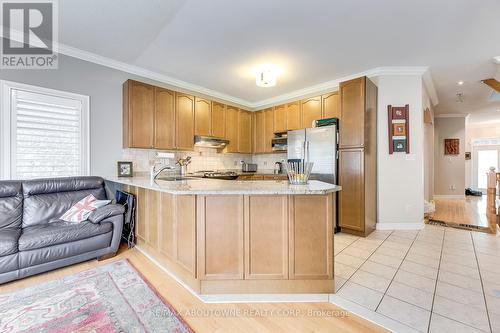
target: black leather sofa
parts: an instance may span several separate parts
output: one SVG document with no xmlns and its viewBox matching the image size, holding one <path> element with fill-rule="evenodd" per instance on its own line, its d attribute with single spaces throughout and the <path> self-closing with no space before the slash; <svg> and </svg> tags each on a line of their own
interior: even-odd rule
<svg viewBox="0 0 500 333">
<path fill-rule="evenodd" d="M 98 177 L 72 177 L 21 181 L 0 181 L 0 283 L 6 282 L 95 258 L 108 256 L 117 252 L 120 242 L 123 225 L 124 206 L 112 204 L 100 208 L 92 212 L 88 220 L 77 224 L 62 221 L 58 218 L 78 201 L 92 193 L 99 200 L 107 199 L 103 179 Z"/>
</svg>

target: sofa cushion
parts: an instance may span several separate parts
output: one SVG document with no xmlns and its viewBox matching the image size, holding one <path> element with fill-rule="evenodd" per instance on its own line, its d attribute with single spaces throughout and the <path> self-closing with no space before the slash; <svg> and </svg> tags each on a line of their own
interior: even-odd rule
<svg viewBox="0 0 500 333">
<path fill-rule="evenodd" d="M 18 240 L 21 233 L 21 229 L 2 229 L 0 232 L 0 257 L 12 254 L 18 252 Z"/>
<path fill-rule="evenodd" d="M 92 237 L 112 231 L 113 225 L 109 223 L 94 224 L 87 221 L 78 224 L 63 222 L 65 221 L 57 221 L 47 224 L 28 227 L 23 229 L 20 237 L 19 238 L 19 251 L 23 251 L 37 249 L 64 243 L 68 243 Z M 71 246 L 71 244 L 66 245 Z"/>
<path fill-rule="evenodd" d="M 24 207 L 22 224 L 23 228 L 40 224 L 46 224 L 53 219 L 57 219 L 61 216 L 78 201 L 91 194 L 98 200 L 105 200 L 106 196 L 103 179 L 99 177 L 72 177 L 68 178 L 38 179 L 23 182 Z"/>
<path fill-rule="evenodd" d="M 5 229 L 18 228 L 22 225 L 23 206 L 22 187 L 22 183 L 18 181 L 0 181 L 0 230 Z"/>
</svg>

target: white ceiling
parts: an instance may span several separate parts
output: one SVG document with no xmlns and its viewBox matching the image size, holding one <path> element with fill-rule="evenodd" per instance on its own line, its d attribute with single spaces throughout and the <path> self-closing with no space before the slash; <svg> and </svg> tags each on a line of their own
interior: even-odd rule
<svg viewBox="0 0 500 333">
<path fill-rule="evenodd" d="M 440 101 L 436 113 L 489 113 L 499 116 L 500 102 L 487 101 L 492 90 L 478 81 L 492 76 L 496 70 L 491 58 L 500 55 L 500 0 L 424 0 L 414 1 L 388 0 L 301 0 L 172 0 L 90 0 L 80 1 L 59 1 L 59 30 L 61 43 L 204 87 L 253 103 L 381 66 L 429 66 Z M 275 63 L 283 67 L 284 72 L 274 88 L 257 88 L 250 69 L 258 63 Z M 464 92 L 465 103 L 455 103 L 456 92 Z M 455 84 L 460 80 L 466 81 L 461 88 Z"/>
</svg>

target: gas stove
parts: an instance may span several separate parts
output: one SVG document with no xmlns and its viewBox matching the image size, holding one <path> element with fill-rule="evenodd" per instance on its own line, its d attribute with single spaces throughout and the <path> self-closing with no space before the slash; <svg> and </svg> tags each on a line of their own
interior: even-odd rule
<svg viewBox="0 0 500 333">
<path fill-rule="evenodd" d="M 198 171 L 193 174 L 194 177 L 204 178 L 215 179 L 230 180 L 234 180 L 238 178 L 238 174 L 236 172 L 230 171 L 221 171 L 205 170 L 201 170 L 203 171 Z"/>
</svg>

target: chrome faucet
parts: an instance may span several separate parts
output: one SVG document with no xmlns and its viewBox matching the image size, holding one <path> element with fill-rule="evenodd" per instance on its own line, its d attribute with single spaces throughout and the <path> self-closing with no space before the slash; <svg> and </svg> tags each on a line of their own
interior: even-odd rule
<svg viewBox="0 0 500 333">
<path fill-rule="evenodd" d="M 157 171 L 156 169 L 156 165 L 158 164 L 153 164 L 151 167 L 150 173 L 151 181 L 154 181 L 161 172 L 167 169 L 170 170 L 174 170 L 175 168 L 175 167 L 168 165 L 164 165 L 160 164 L 160 167 Z"/>
</svg>

